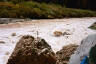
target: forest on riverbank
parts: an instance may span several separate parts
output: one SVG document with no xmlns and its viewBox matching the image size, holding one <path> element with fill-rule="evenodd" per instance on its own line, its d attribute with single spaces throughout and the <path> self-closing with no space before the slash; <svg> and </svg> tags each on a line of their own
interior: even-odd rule
<svg viewBox="0 0 96 64">
<path fill-rule="evenodd" d="M 0 18 L 24 18 L 39 19 L 44 19 L 48 18 L 46 19 L 51 18 L 58 18 L 73 17 L 96 17 L 96 13 L 95 11 L 87 10 L 82 10 L 82 8 L 80 9 L 74 9 L 74 7 L 72 8 L 69 7 L 69 9 L 65 2 L 63 4 L 59 4 L 59 1 L 58 3 L 52 0 L 53 1 L 47 0 L 43 1 L 39 0 L 34 1 L 32 0 L 7 0 L 9 1 L 5 0 L 1 0 L 0 5 Z M 64 1 L 62 0 L 61 0 L 62 2 Z M 72 4 L 71 4 L 69 5 L 74 5 Z"/>
</svg>

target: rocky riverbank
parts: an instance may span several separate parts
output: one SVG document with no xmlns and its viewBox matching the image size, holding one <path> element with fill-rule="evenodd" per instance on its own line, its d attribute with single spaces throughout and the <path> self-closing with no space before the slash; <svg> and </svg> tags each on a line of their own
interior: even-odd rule
<svg viewBox="0 0 96 64">
<path fill-rule="evenodd" d="M 51 47 L 55 54 L 58 50 L 59 52 L 63 47 L 71 44 L 80 45 L 81 41 L 89 35 L 91 34 L 95 34 L 96 32 L 96 31 L 89 28 L 87 27 L 90 27 L 95 21 L 96 23 L 96 18 L 67 18 L 65 19 L 52 19 L 54 20 L 50 19 L 46 20 L 47 19 L 41 20 L 42 19 L 38 20 L 31 20 L 27 22 L 20 22 L 12 23 L 4 24 L 0 24 L 0 53 L 1 51 L 0 56 L 0 64 L 6 64 L 8 60 L 8 59 L 12 53 L 15 47 L 15 46 L 19 40 L 23 35 L 30 35 L 36 38 L 36 37 L 40 37 L 44 39 Z M 57 34 L 60 33 L 60 36 L 55 36 L 55 34 Z"/>
</svg>

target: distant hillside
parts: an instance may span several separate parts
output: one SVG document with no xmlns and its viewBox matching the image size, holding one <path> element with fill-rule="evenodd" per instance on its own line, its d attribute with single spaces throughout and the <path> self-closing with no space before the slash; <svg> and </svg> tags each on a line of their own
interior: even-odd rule
<svg viewBox="0 0 96 64">
<path fill-rule="evenodd" d="M 51 18 L 57 18 L 72 17 L 94 17 L 95 16 L 96 18 L 96 12 L 94 11 L 82 10 L 78 9 L 66 8 L 65 6 L 57 5 L 59 4 L 47 3 L 42 2 L 44 3 L 37 2 L 35 1 L 36 2 L 32 1 L 18 0 L 12 0 L 10 1 L 6 1 L 0 2 L 0 18 L 29 18 L 36 19 Z"/>
<path fill-rule="evenodd" d="M 32 1 L 43 2 L 50 3 L 59 4 L 63 6 L 65 6 L 69 8 L 78 8 L 83 9 L 96 10 L 96 0 L 0 0 L 1 1 L 20 1 L 18 2 L 23 1 Z"/>
<path fill-rule="evenodd" d="M 42 2 L 51 3 L 55 3 L 59 4 L 63 6 L 65 6 L 69 8 L 76 8 L 85 9 L 96 10 L 96 0 L 33 0 L 35 1 Z"/>
</svg>

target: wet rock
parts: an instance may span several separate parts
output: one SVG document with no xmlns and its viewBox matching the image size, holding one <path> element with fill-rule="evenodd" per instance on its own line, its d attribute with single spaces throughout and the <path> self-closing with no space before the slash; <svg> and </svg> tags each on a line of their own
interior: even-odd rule
<svg viewBox="0 0 96 64">
<path fill-rule="evenodd" d="M 55 31 L 54 34 L 57 38 L 58 37 L 62 35 L 62 32 L 60 31 Z"/>
<path fill-rule="evenodd" d="M 18 22 L 29 21 L 28 19 L 24 19 L 12 18 L 0 18 L 0 24 L 5 24 Z"/>
<path fill-rule="evenodd" d="M 16 36 L 16 33 L 12 33 L 12 36 Z"/>
<path fill-rule="evenodd" d="M 67 35 L 71 35 L 72 34 L 70 30 L 69 29 L 65 29 L 63 33 L 63 36 Z"/>
<path fill-rule="evenodd" d="M 26 35 L 28 36 L 23 36 L 19 41 L 16 46 L 12 54 L 8 60 L 8 63 L 6 64 L 55 64 L 56 63 L 56 59 L 55 54 L 52 50 L 50 45 L 48 45 L 46 41 L 43 39 L 39 38 L 35 38 L 31 36 Z"/>
<path fill-rule="evenodd" d="M 89 28 L 94 29 L 96 30 L 96 22 L 92 24 Z"/>
<path fill-rule="evenodd" d="M 68 64 L 70 57 L 74 52 L 78 46 L 79 45 L 71 44 L 70 45 L 64 46 L 61 50 L 56 53 L 57 55 L 57 59 L 58 59 L 57 63 L 60 64 Z"/>
<path fill-rule="evenodd" d="M 11 53 L 7 52 L 6 51 L 5 55 L 9 55 Z"/>
<path fill-rule="evenodd" d="M 96 28 L 96 22 L 91 26 L 95 26 Z"/>
<path fill-rule="evenodd" d="M 5 42 L 4 41 L 0 41 L 0 44 L 5 44 Z"/>
<path fill-rule="evenodd" d="M 63 36 L 66 35 L 72 35 L 70 33 L 66 32 L 65 33 L 64 31 Z"/>
</svg>

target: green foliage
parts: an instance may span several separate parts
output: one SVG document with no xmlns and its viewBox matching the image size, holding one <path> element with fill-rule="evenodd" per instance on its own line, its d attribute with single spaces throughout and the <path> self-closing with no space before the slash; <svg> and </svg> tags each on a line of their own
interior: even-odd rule
<svg viewBox="0 0 96 64">
<path fill-rule="evenodd" d="M 20 3 L 26 1 L 24 0 L 13 0 L 11 1 L 15 4 Z"/>
<path fill-rule="evenodd" d="M 96 63 L 96 45 L 93 47 L 92 47 L 89 53 L 89 57 L 90 61 L 94 64 Z"/>
<path fill-rule="evenodd" d="M 96 16 L 96 12 L 92 11 L 84 10 L 76 9 L 66 8 L 59 5 L 53 4 L 39 3 L 33 1 L 29 1 L 23 2 L 26 0 L 14 0 L 14 1 L 18 1 L 14 3 L 16 4 L 9 2 L 0 2 L 0 17 L 15 18 L 36 18 L 34 19 L 42 18 L 40 19 L 47 18 L 57 18 L 72 17 L 89 17 Z M 13 0 L 10 0 L 12 1 L 13 1 Z M 5 11 L 2 11 L 3 10 Z"/>
<path fill-rule="evenodd" d="M 0 0 L 0 2 L 4 2 L 6 0 Z"/>
<path fill-rule="evenodd" d="M 2 18 L 6 17 L 9 17 L 9 10 L 8 12 L 5 8 L 3 11 L 0 11 L 0 17 L 4 17 Z"/>
</svg>

